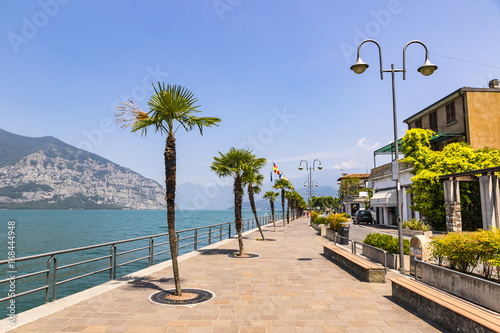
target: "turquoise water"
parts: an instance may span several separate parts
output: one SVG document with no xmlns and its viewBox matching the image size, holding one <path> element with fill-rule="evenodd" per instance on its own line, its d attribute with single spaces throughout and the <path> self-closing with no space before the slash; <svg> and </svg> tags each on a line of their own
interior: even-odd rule
<svg viewBox="0 0 500 333">
<path fill-rule="evenodd" d="M 0 210 L 0 260 L 6 260 L 8 249 L 8 221 L 15 221 L 15 250 L 17 258 L 55 251 L 99 244 L 152 235 L 167 233 L 166 211 L 104 210 Z M 176 211 L 176 231 L 234 221 L 234 211 L 181 211 Z M 57 286 L 57 299 L 105 282 L 109 280 L 109 270 L 101 273 Z M 58 268 L 76 262 L 109 255 L 111 246 L 103 247 L 56 256 Z M 74 276 L 109 267 L 109 259 L 57 271 L 57 282 Z M 19 297 L 16 303 L 16 312 L 18 313 L 45 303 L 45 290 Z M 46 269 L 48 257 L 24 262 L 16 263 L 17 276 Z M 18 280 L 16 284 L 16 294 L 45 285 L 45 275 Z M 117 268 L 117 278 L 149 266 L 146 259 Z M 116 245 L 118 253 L 136 248 L 148 246 L 148 239 L 140 241 Z M 148 255 L 147 249 L 119 256 L 117 260 L 118 264 Z M 7 296 L 9 287 L 5 283 L 0 286 L 0 299 Z M 7 265 L 0 265 L 0 280 L 7 279 Z M 155 256 L 155 264 L 170 258 L 169 253 Z M 243 219 L 253 218 L 252 211 L 242 211 Z M 167 244 L 155 250 L 155 253 L 170 249 Z M 192 251 L 193 246 L 180 249 L 180 254 Z M 168 241 L 168 236 L 155 240 L 155 244 Z M 184 240 L 185 244 L 192 243 L 192 239 Z M 267 212 L 258 212 L 259 217 Z M 1 301 L 0 306 L 8 303 Z M 187 237 L 186 233 L 180 237 Z M 219 229 L 212 231 L 217 233 Z"/>
</svg>

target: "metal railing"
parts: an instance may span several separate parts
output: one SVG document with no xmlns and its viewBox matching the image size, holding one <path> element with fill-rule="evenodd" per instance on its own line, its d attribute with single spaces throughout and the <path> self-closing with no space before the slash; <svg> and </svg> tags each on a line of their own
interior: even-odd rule
<svg viewBox="0 0 500 333">
<path fill-rule="evenodd" d="M 338 244 L 345 245 L 349 246 L 349 242 L 351 246 L 351 252 L 356 255 L 357 255 L 357 245 L 366 246 L 375 250 L 382 252 L 384 257 L 383 264 L 385 269 L 385 273 L 387 276 L 387 251 L 358 241 L 355 241 L 347 237 L 341 236 L 339 235 L 335 232 L 333 235 L 333 240 L 334 244 Z M 336 239 L 346 240 L 348 244 L 342 244 L 342 242 L 338 242 L 338 240 Z"/>
<path fill-rule="evenodd" d="M 14 261 L 16 265 L 23 262 L 33 262 L 37 265 L 36 261 L 47 258 L 46 267 L 33 272 L 0 280 L 0 285 L 5 283 L 10 284 L 33 277 L 42 277 L 44 284 L 38 285 L 31 289 L 0 299 L 0 303 L 6 301 L 44 290 L 46 303 L 56 300 L 56 291 L 58 286 L 93 275 L 109 271 L 109 280 L 116 280 L 117 268 L 147 259 L 148 266 L 154 265 L 154 261 L 159 255 L 170 253 L 170 249 L 154 251 L 169 244 L 167 233 L 152 235 L 70 249 L 51 252 L 18 258 Z M 189 252 L 189 246 L 196 252 L 200 245 L 211 244 L 237 235 L 235 221 L 177 231 L 176 232 L 178 250 L 185 249 Z M 109 254 L 87 259 L 58 266 L 58 258 L 69 253 L 77 253 L 109 246 Z M 99 269 L 74 276 L 58 281 L 58 272 L 88 264 L 108 261 L 110 263 Z M 242 220 L 242 233 L 257 227 L 256 222 L 254 218 Z M 142 244 L 138 247 L 118 252 L 118 246 L 143 241 L 148 245 Z M 118 263 L 118 259 L 142 251 L 147 251 L 147 255 L 143 255 L 124 262 Z M 265 225 L 272 222 L 272 215 L 265 215 L 258 218 L 261 225 Z M 8 260 L 1 260 L 0 267 L 14 263 Z M 283 218 L 282 214 L 275 214 L 275 221 Z M 166 241 L 155 243 L 160 237 L 167 237 Z M 52 290 L 52 298 L 48 297 Z"/>
<path fill-rule="evenodd" d="M 364 242 L 353 241 L 352 248 L 353 255 L 354 254 L 356 254 L 357 246 L 358 244 L 362 246 L 360 247 L 367 247 L 380 252 L 383 253 L 383 264 L 385 269 L 385 273 L 387 276 L 387 251 L 376 247 L 374 246 L 363 243 Z M 374 260 L 376 259 L 370 258 Z"/>
<path fill-rule="evenodd" d="M 341 236 L 336 233 L 334 233 L 333 238 L 334 243 L 337 244 L 345 245 L 349 245 L 349 242 L 351 243 L 351 250 L 354 254 L 355 253 L 353 249 L 352 251 L 353 241 L 347 237 Z M 342 242 L 337 242 L 337 238 L 340 238 L 342 241 L 342 239 L 347 240 L 347 242 L 348 244 L 342 244 Z"/>
</svg>

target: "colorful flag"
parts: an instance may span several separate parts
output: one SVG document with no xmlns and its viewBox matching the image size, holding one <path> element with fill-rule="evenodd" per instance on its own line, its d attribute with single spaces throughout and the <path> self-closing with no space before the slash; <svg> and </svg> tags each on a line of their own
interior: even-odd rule
<svg viewBox="0 0 500 333">
<path fill-rule="evenodd" d="M 281 173 L 274 162 L 273 163 L 273 172 L 278 175 L 279 179 L 285 179 L 286 181 L 286 178 L 282 172 Z"/>
</svg>

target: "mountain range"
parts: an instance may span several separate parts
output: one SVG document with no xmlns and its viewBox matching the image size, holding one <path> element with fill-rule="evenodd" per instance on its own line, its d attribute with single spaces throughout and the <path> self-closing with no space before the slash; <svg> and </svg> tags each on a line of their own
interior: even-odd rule
<svg viewBox="0 0 500 333">
<path fill-rule="evenodd" d="M 129 169 L 120 166 L 104 158 L 72 146 L 50 136 L 37 138 L 26 137 L 10 133 L 0 129 L 0 208 L 5 209 L 121 209 L 165 209 L 165 189 L 155 181 L 148 179 Z"/>
<path fill-rule="evenodd" d="M 35 138 L 18 135 L 0 129 L 0 209 L 165 209 L 165 189 L 157 182 L 99 156 L 67 144 L 51 136 Z M 176 209 L 201 210 L 225 210 L 234 208 L 233 186 L 230 179 L 224 179 L 207 186 L 190 183 L 179 184 L 176 189 Z M 262 186 L 262 193 L 255 196 L 256 206 L 258 210 L 270 210 L 269 200 L 262 200 L 262 194 L 272 189 L 272 183 L 267 183 Z M 314 189 L 313 196 L 336 196 L 336 190 L 329 186 L 319 186 Z M 301 187 L 296 190 L 307 200 L 307 188 Z M 243 209 L 251 209 L 246 195 L 244 196 Z M 303 181 L 297 178 L 297 184 Z"/>
</svg>

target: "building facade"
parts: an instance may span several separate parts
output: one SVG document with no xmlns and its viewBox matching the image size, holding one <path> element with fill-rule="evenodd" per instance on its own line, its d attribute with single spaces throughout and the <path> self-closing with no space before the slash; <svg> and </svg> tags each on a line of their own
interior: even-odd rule
<svg viewBox="0 0 500 333">
<path fill-rule="evenodd" d="M 373 195 L 370 201 L 370 205 L 373 210 L 375 220 L 377 224 L 392 225 L 397 225 L 397 204 L 395 183 L 392 177 L 392 164 L 387 164 L 376 168 L 372 169 L 368 182 L 368 187 L 373 188 Z M 411 204 L 412 196 L 408 191 L 411 186 L 411 180 L 412 176 L 411 172 L 413 168 L 403 163 L 400 163 L 400 184 L 401 192 L 400 196 L 403 209 L 402 214 L 403 221 L 413 218 L 420 219 L 420 214 L 410 208 Z"/>
<path fill-rule="evenodd" d="M 344 191 L 346 193 L 339 193 L 342 197 L 342 211 L 352 216 L 358 209 L 364 209 L 368 205 L 369 199 L 367 196 L 360 195 L 360 189 L 362 193 L 366 187 L 366 182 L 368 179 L 370 174 L 350 174 L 344 173 L 338 180 L 339 188 L 340 192 Z M 345 182 L 350 179 L 357 179 L 357 182 L 351 183 L 347 186 Z"/>
<path fill-rule="evenodd" d="M 463 87 L 455 91 L 403 121 L 409 129 L 420 128 L 433 130 L 436 134 L 431 140 L 431 148 L 436 151 L 441 150 L 448 144 L 454 142 L 466 142 L 474 149 L 481 149 L 486 147 L 500 149 L 500 89 L 498 80 L 491 80 L 488 88 L 475 88 Z M 373 190 L 373 195 L 370 201 L 377 223 L 389 225 L 397 225 L 396 195 L 395 182 L 392 178 L 392 165 L 390 163 L 372 169 L 368 181 L 369 185 Z M 412 198 L 409 192 L 412 182 L 412 167 L 401 163 L 400 168 L 401 202 L 403 221 L 413 218 L 422 219 L 419 213 L 410 209 Z M 390 144 L 374 152 L 374 161 L 377 154 L 394 154 L 394 145 Z"/>
<path fill-rule="evenodd" d="M 441 150 L 446 145 L 452 142 L 466 142 L 474 149 L 481 149 L 486 147 L 495 148 L 500 148 L 500 89 L 498 80 L 491 80 L 489 83 L 489 88 L 475 88 L 463 87 L 457 90 L 403 121 L 409 129 L 416 128 L 430 129 L 441 135 L 441 140 L 434 140 L 432 148 L 435 150 Z"/>
</svg>

